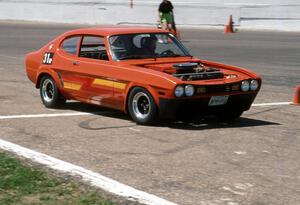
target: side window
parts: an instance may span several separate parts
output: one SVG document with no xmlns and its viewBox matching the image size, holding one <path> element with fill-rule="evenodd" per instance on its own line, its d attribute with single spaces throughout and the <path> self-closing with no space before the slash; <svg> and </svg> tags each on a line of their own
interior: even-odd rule
<svg viewBox="0 0 300 205">
<path fill-rule="evenodd" d="M 62 49 L 63 50 L 68 53 L 74 55 L 76 55 L 78 43 L 78 40 L 81 38 L 78 36 L 74 37 L 71 37 L 64 40 L 61 47 Z"/>
<path fill-rule="evenodd" d="M 104 40 L 103 37 L 95 36 L 84 36 L 80 47 L 80 52 L 79 56 L 84 58 L 88 58 L 104 60 L 108 60 L 108 57 L 106 49 L 104 44 Z"/>
</svg>

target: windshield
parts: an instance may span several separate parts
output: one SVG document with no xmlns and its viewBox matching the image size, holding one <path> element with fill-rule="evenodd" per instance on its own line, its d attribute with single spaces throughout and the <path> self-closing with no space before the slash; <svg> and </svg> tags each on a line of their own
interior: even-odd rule
<svg viewBox="0 0 300 205">
<path fill-rule="evenodd" d="M 190 55 L 182 44 L 175 38 L 171 35 L 166 33 L 160 33 L 156 34 L 152 33 L 145 33 L 143 34 L 132 34 L 114 35 L 109 38 L 109 42 L 112 54 L 113 60 L 139 59 L 150 58 L 176 57 L 190 56 Z"/>
</svg>

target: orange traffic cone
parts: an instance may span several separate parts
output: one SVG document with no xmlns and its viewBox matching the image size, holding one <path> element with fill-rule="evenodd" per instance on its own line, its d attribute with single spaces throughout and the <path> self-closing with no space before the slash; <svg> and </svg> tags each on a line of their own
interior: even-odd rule
<svg viewBox="0 0 300 205">
<path fill-rule="evenodd" d="M 296 86 L 294 99 L 293 104 L 296 105 L 300 105 L 300 86 Z"/>
<path fill-rule="evenodd" d="M 226 25 L 225 26 L 224 30 L 224 34 L 230 33 L 234 33 L 233 25 L 234 23 L 232 19 L 232 15 L 230 15 L 228 24 Z"/>
</svg>

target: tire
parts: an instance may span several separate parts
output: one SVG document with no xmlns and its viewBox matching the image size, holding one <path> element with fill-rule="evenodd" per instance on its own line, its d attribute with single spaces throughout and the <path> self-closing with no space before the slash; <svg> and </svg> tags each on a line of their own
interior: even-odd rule
<svg viewBox="0 0 300 205">
<path fill-rule="evenodd" d="M 43 104 L 48 108 L 56 108 L 61 106 L 66 102 L 66 98 L 63 96 L 61 94 L 58 89 L 56 84 L 52 77 L 48 76 L 43 76 L 40 82 L 40 96 Z"/>
<path fill-rule="evenodd" d="M 157 110 L 158 112 L 157 106 L 154 101 L 152 96 L 146 89 L 139 87 L 135 87 L 130 93 L 128 99 L 128 110 L 131 117 L 134 121 L 138 124 L 146 125 L 153 124 L 157 118 Z"/>
<path fill-rule="evenodd" d="M 239 109 L 235 109 L 237 110 L 228 110 L 222 111 L 218 113 L 217 114 L 218 119 L 222 121 L 228 122 L 232 122 L 238 119 L 243 114 L 243 110 Z"/>
</svg>

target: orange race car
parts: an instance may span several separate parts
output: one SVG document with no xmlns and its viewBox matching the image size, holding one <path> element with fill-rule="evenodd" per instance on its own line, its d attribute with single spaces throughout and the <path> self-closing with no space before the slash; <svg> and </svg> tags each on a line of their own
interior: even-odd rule
<svg viewBox="0 0 300 205">
<path fill-rule="evenodd" d="M 241 68 L 198 59 L 191 56 L 185 47 L 171 34 L 160 29 L 136 27 L 97 27 L 73 30 L 60 35 L 37 51 L 27 54 L 25 61 L 28 78 L 40 89 L 41 100 L 46 107 L 53 108 L 60 106 L 68 99 L 72 99 L 128 112 L 134 121 L 140 124 L 149 124 L 155 122 L 157 117 L 166 118 L 174 118 L 177 113 L 189 111 L 193 114 L 201 115 L 214 114 L 222 119 L 231 120 L 238 118 L 244 111 L 249 109 L 261 86 L 261 79 L 257 74 Z"/>
</svg>

